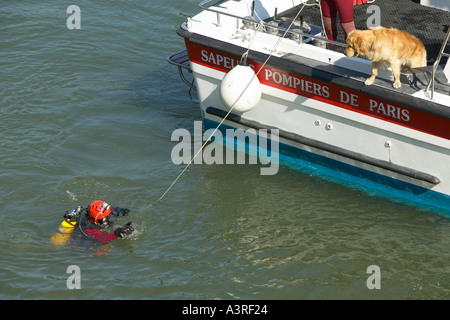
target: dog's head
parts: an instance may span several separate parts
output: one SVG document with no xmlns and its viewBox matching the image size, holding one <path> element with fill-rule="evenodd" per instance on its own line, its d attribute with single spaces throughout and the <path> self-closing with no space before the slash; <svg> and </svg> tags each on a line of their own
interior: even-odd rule
<svg viewBox="0 0 450 320">
<path fill-rule="evenodd" d="M 347 47 L 344 53 L 349 57 L 358 56 L 367 57 L 372 49 L 374 44 L 375 36 L 371 30 L 354 30 L 349 33 L 346 41 Z"/>
</svg>

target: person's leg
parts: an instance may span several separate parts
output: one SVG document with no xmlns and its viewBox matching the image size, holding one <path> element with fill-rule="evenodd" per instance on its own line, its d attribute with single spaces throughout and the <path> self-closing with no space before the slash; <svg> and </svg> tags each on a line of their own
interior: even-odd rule
<svg viewBox="0 0 450 320">
<path fill-rule="evenodd" d="M 355 26 L 354 21 L 350 21 L 352 22 L 348 22 L 342 23 L 341 21 L 341 25 L 344 30 L 345 34 L 345 39 L 347 38 L 348 34 L 352 31 L 356 29 Z"/>
<path fill-rule="evenodd" d="M 346 39 L 348 35 L 351 31 L 355 30 L 354 18 L 353 13 L 353 0 L 334 0 L 340 19 L 342 28 L 343 28 L 345 33 L 345 37 Z"/>
<path fill-rule="evenodd" d="M 322 10 L 324 17 L 324 25 L 326 34 L 328 39 L 333 41 L 336 40 L 338 32 L 337 29 L 337 19 L 336 21 L 337 12 L 336 7 L 333 0 L 322 0 L 321 2 Z"/>
</svg>

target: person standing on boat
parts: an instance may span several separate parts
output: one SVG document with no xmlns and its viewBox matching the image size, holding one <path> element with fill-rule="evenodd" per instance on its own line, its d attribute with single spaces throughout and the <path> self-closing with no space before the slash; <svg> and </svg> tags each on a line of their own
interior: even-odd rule
<svg viewBox="0 0 450 320">
<path fill-rule="evenodd" d="M 325 31 L 328 39 L 331 40 L 336 41 L 338 35 L 337 22 L 337 14 L 339 14 L 340 21 L 341 25 L 344 30 L 346 39 L 348 34 L 355 29 L 354 19 L 353 14 L 353 4 L 354 0 L 321 0 L 322 12 L 323 12 L 324 20 Z"/>
</svg>

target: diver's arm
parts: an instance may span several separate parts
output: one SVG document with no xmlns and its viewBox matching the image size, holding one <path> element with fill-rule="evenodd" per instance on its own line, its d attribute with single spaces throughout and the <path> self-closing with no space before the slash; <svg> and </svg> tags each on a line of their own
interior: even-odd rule
<svg viewBox="0 0 450 320">
<path fill-rule="evenodd" d="M 125 208 L 115 207 L 111 207 L 111 214 L 115 216 L 126 216 L 130 211 L 129 209 Z"/>
</svg>

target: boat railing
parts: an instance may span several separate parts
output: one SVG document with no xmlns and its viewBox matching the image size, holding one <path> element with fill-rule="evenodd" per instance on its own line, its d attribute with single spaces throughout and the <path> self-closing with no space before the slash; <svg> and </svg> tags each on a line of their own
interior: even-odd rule
<svg viewBox="0 0 450 320">
<path fill-rule="evenodd" d="M 450 53 L 448 53 L 444 52 L 450 37 L 450 27 L 448 27 L 447 33 L 445 38 L 443 42 L 437 58 L 434 64 L 433 63 L 432 73 L 427 86 L 426 91 L 429 91 L 431 86 L 431 100 L 433 100 L 434 96 L 435 77 L 437 69 L 439 65 L 440 61 L 443 56 L 450 58 Z"/>
<path fill-rule="evenodd" d="M 245 21 L 249 23 L 256 23 L 268 28 L 277 29 L 283 32 L 293 33 L 298 35 L 301 44 L 304 38 L 310 38 L 315 39 L 326 42 L 327 44 L 331 44 L 343 47 L 347 47 L 347 44 L 341 42 L 333 41 L 328 39 L 322 35 L 314 35 L 296 30 L 290 30 L 281 26 L 271 24 L 264 21 L 263 20 L 259 21 L 251 18 L 253 16 L 240 16 L 224 11 L 218 10 L 212 7 L 208 7 L 205 5 L 215 0 L 203 0 L 199 5 L 201 9 L 212 12 L 216 13 L 217 17 L 217 24 L 220 28 L 221 23 L 220 18 L 221 14 L 222 15 L 228 16 L 233 18 L 238 19 Z"/>
<path fill-rule="evenodd" d="M 179 75 L 182 81 L 192 89 L 196 89 L 195 85 L 187 80 L 183 73 L 183 69 L 187 70 L 190 74 L 192 72 L 188 55 L 187 50 L 183 50 L 174 54 L 173 54 L 166 59 L 169 63 L 174 65 L 178 67 Z"/>
</svg>

